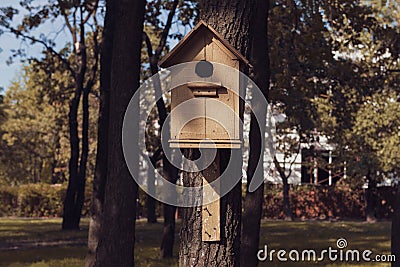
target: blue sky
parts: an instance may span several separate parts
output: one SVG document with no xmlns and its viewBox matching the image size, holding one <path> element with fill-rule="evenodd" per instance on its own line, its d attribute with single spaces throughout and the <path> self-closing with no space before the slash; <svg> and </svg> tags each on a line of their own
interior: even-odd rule
<svg viewBox="0 0 400 267">
<path fill-rule="evenodd" d="M 20 39 L 15 38 L 12 34 L 6 33 L 0 36 L 0 87 L 7 89 L 13 79 L 17 79 L 22 65 L 17 57 L 12 64 L 8 66 L 6 62 L 11 55 L 11 49 L 24 49 L 28 57 L 31 56 L 39 56 L 42 49 L 42 45 L 32 45 L 28 42 L 24 42 Z M 66 30 L 62 30 L 63 26 L 61 19 L 57 19 L 52 24 L 50 21 L 39 27 L 34 33 L 37 37 L 43 32 L 48 38 L 54 38 L 57 32 L 62 31 L 57 35 L 56 42 L 60 46 L 64 44 L 68 41 L 68 37 Z M 11 6 L 15 8 L 19 8 L 18 0 L 1 0 L 1 6 Z M 22 12 L 13 20 L 16 22 L 22 18 L 24 13 Z M 45 3 L 48 1 L 40 0 L 35 0 L 34 3 Z"/>
</svg>

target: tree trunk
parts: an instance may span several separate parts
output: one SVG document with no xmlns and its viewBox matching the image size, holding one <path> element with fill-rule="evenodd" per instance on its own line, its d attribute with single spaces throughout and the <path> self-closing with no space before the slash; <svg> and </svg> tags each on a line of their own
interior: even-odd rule
<svg viewBox="0 0 400 267">
<path fill-rule="evenodd" d="M 365 192 L 366 208 L 366 221 L 369 222 L 376 222 L 376 218 L 375 213 L 377 204 L 376 189 L 376 182 L 371 179 L 370 171 L 369 170 L 367 175 L 368 183 L 368 187 Z"/>
<path fill-rule="evenodd" d="M 288 177 L 284 176 L 283 178 L 282 176 L 283 188 L 283 203 L 284 219 L 287 221 L 292 221 L 293 219 L 290 204 L 290 199 L 289 192 L 290 186 L 288 182 Z"/>
<path fill-rule="evenodd" d="M 155 175 L 154 170 L 152 166 L 149 166 L 147 171 L 147 175 L 148 179 L 147 178 L 148 189 L 149 195 L 148 193 L 146 201 L 147 217 L 147 223 L 154 224 L 152 223 L 157 223 L 156 208 L 156 200 L 152 197 L 151 196 L 155 195 L 156 190 L 155 185 Z"/>
<path fill-rule="evenodd" d="M 288 181 L 289 175 L 286 175 L 285 170 L 285 168 L 281 166 L 276 157 L 274 157 L 274 163 L 277 169 L 282 181 L 283 187 L 283 203 L 284 219 L 287 221 L 292 221 L 293 219 L 292 213 L 290 205 L 290 197 L 289 193 L 290 187 Z"/>
<path fill-rule="evenodd" d="M 198 191 L 195 197 L 191 197 L 197 207 L 182 208 L 182 227 L 180 235 L 181 239 L 179 257 L 179 266 L 197 266 L 201 267 L 216 266 L 240 266 L 240 238 L 241 216 L 241 183 L 239 182 L 229 193 L 220 199 L 220 227 L 221 241 L 215 242 L 202 242 L 202 213 L 201 209 L 202 197 L 202 190 Z M 198 172 L 183 172 L 183 182 L 185 187 L 196 187 L 202 185 L 202 174 Z M 230 152 L 226 150 L 221 149 L 217 152 L 220 153 L 221 174 L 227 166 Z M 185 158 L 194 159 L 198 158 L 199 149 L 184 149 Z M 241 157 L 241 152 L 236 150 L 232 152 L 237 154 L 232 157 Z"/>
<path fill-rule="evenodd" d="M 75 230 L 79 229 L 79 225 L 83 203 L 86 171 L 86 167 L 88 148 L 88 133 L 87 135 L 89 115 L 88 104 L 88 88 L 84 89 L 85 78 L 87 67 L 87 57 L 85 45 L 85 34 L 84 25 L 80 24 L 80 44 L 82 48 L 78 51 L 74 45 L 74 53 L 77 57 L 76 61 L 78 68 L 75 84 L 76 88 L 74 97 L 71 102 L 69 118 L 70 134 L 70 144 L 71 154 L 69 166 L 70 177 L 64 204 L 64 211 L 62 228 L 65 230 Z M 83 116 L 84 116 L 82 124 L 82 153 L 80 154 L 78 128 L 78 113 L 79 103 L 83 91 Z"/>
<path fill-rule="evenodd" d="M 65 230 L 79 229 L 79 225 L 76 225 L 75 210 L 75 203 L 76 193 L 78 186 L 78 173 L 79 151 L 78 123 L 78 109 L 81 95 L 81 91 L 77 91 L 70 103 L 69 119 L 70 149 L 69 172 L 69 176 L 68 185 L 64 202 L 63 216 L 62 229 Z"/>
<path fill-rule="evenodd" d="M 100 58 L 100 102 L 98 124 L 98 136 L 95 171 L 93 183 L 93 190 L 91 210 L 91 216 L 89 225 L 88 242 L 88 252 L 85 263 L 85 267 L 92 267 L 95 263 L 96 252 L 100 238 L 101 220 L 103 211 L 105 187 L 107 176 L 108 138 L 109 106 L 109 93 L 111 85 L 111 71 L 113 44 L 114 18 L 114 7 L 112 1 L 106 1 L 106 13 L 103 32 L 101 53 Z"/>
<path fill-rule="evenodd" d="M 159 59 L 164 48 L 172 25 L 174 16 L 178 5 L 180 1 L 178 0 L 174 0 L 162 33 L 158 47 L 153 51 L 151 41 L 145 33 L 145 41 L 147 45 L 150 67 L 152 75 L 158 74 L 158 65 Z M 160 248 L 160 254 L 161 258 L 166 258 L 173 257 L 173 250 L 175 230 L 175 214 L 176 208 L 166 204 L 164 204 L 164 223 L 163 236 Z M 159 132 L 161 132 L 163 127 L 167 126 L 169 125 L 163 125 L 167 117 L 167 110 L 162 97 L 161 98 L 162 93 L 160 80 L 157 78 L 154 83 L 155 93 L 155 97 L 160 100 L 156 102 L 159 118 L 160 129 Z M 172 183 L 176 183 L 178 176 L 178 169 L 168 162 L 165 153 L 163 156 L 163 170 L 167 180 Z M 155 208 L 155 200 L 150 195 L 147 199 L 151 202 L 147 204 L 153 209 L 153 205 Z M 169 133 L 169 128 L 165 132 Z M 153 220 L 148 218 L 148 222 Z"/>
<path fill-rule="evenodd" d="M 400 185 L 397 185 L 397 190 L 393 216 L 392 220 L 391 241 L 391 251 L 392 255 L 395 255 L 396 261 L 392 263 L 391 267 L 400 267 Z"/>
<path fill-rule="evenodd" d="M 265 140 L 265 128 L 267 108 L 262 105 L 264 101 L 258 97 L 252 98 L 252 106 L 263 124 L 259 125 L 254 114 L 251 114 L 250 130 L 249 137 L 249 158 L 247 172 L 247 189 L 243 205 L 243 219 L 241 250 L 241 266 L 257 266 L 259 261 L 257 257 L 257 253 L 259 246 L 260 226 L 262 214 L 264 188 L 263 183 L 253 192 L 249 192 L 249 186 L 253 178 L 264 182 L 264 173 L 263 164 L 257 166 L 260 156 L 263 163 L 263 151 L 260 150 Z M 256 14 L 252 26 L 252 39 L 251 62 L 253 66 L 254 77 L 253 79 L 262 92 L 265 99 L 268 99 L 270 70 L 269 63 L 267 25 L 269 5 L 269 1 L 258 0 Z"/>
<path fill-rule="evenodd" d="M 202 242 L 201 237 L 201 208 L 197 207 L 185 208 L 183 212 L 179 261 L 180 266 L 240 266 L 241 211 L 242 207 L 241 202 L 241 183 L 239 182 L 230 192 L 220 199 L 220 204 L 221 240 L 217 242 Z M 226 0 L 220 1 L 204 0 L 200 2 L 201 18 L 218 32 L 239 51 L 248 58 L 250 50 L 250 24 L 254 10 L 254 0 L 249 1 L 241 0 Z M 231 152 L 233 160 L 241 161 L 241 155 L 242 151 L 237 149 L 231 150 L 218 149 L 220 160 L 221 174 L 227 166 Z M 201 185 L 202 179 L 200 173 L 189 173 L 183 172 L 185 186 Z M 190 158 L 193 157 L 195 150 L 187 149 L 183 152 Z M 241 175 L 241 164 L 235 164 L 236 174 Z M 196 200 L 201 206 L 201 194 Z"/>
<path fill-rule="evenodd" d="M 176 207 L 172 206 L 168 204 L 163 204 L 163 212 L 164 222 L 163 235 L 160 247 L 160 254 L 161 258 L 168 258 L 173 257 L 173 249 L 175 233 L 175 216 Z M 159 121 L 160 127 L 159 132 L 161 132 L 164 127 L 170 127 L 165 122 L 168 114 L 162 96 L 161 83 L 159 79 L 155 79 L 155 95 L 156 99 L 160 99 L 156 103 L 159 117 Z M 164 154 L 162 160 L 163 164 L 163 168 L 164 178 L 172 183 L 176 183 L 178 176 L 178 169 L 170 163 Z M 151 69 L 153 76 L 159 71 L 157 66 L 158 62 L 158 58 L 151 58 Z M 169 135 L 169 128 L 164 131 Z M 169 137 L 167 136 L 164 138 L 169 139 Z"/>
<path fill-rule="evenodd" d="M 88 156 L 89 147 L 89 143 L 88 139 L 89 137 L 88 133 L 89 129 L 89 91 L 85 89 L 83 93 L 82 104 L 83 113 L 82 128 L 82 148 L 80 160 L 79 164 L 78 183 L 76 200 L 75 207 L 75 224 L 79 227 L 83 205 L 84 204 L 85 196 L 86 173 Z"/>
<path fill-rule="evenodd" d="M 107 178 L 100 238 L 96 254 L 96 267 L 102 266 L 107 267 L 111 266 L 128 267 L 134 266 L 135 215 L 137 192 L 138 187 L 132 178 L 126 165 L 122 148 L 122 128 L 125 111 L 134 92 L 139 86 L 140 64 L 141 45 L 145 2 L 144 0 L 131 1 L 125 0 L 114 1 L 114 8 L 113 12 L 116 26 L 113 32 L 113 42 L 111 76 L 110 105 L 108 135 L 108 141 Z M 137 158 L 133 159 L 137 173 L 139 168 L 138 147 L 137 140 L 132 140 L 133 147 L 138 153 L 132 153 Z M 139 103 L 135 103 L 135 110 L 139 113 Z M 139 115 L 137 115 L 137 119 L 131 123 L 139 123 Z"/>
<path fill-rule="evenodd" d="M 161 258 L 168 258 L 173 257 L 173 248 L 175 236 L 175 215 L 176 207 L 172 206 L 168 204 L 163 204 L 163 212 L 164 222 L 163 235 L 160 247 L 160 254 Z M 160 128 L 158 132 L 162 132 L 164 127 L 170 127 L 165 123 L 168 113 L 165 104 L 162 97 L 161 83 L 158 77 L 157 79 L 154 79 L 155 97 L 158 101 L 156 102 L 159 119 Z M 165 154 L 164 153 L 162 160 L 163 164 L 163 168 L 164 178 L 172 183 L 176 183 L 178 176 L 178 169 L 169 162 Z M 152 74 L 154 75 L 158 73 L 158 67 L 159 55 L 155 54 L 150 58 L 150 66 Z M 176 6 L 179 3 L 176 0 L 173 7 L 173 12 L 170 13 L 170 17 L 175 12 Z M 169 129 L 164 130 L 167 134 L 170 132 Z M 164 138 L 169 139 L 169 137 L 167 136 Z"/>
</svg>

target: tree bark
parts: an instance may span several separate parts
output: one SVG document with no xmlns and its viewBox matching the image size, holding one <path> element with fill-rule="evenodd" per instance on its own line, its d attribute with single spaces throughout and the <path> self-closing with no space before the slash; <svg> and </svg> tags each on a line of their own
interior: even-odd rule
<svg viewBox="0 0 400 267">
<path fill-rule="evenodd" d="M 64 204 L 64 210 L 62 228 L 64 230 L 75 230 L 79 229 L 79 225 L 84 198 L 84 191 L 86 175 L 86 168 L 88 149 L 88 122 L 89 118 L 88 97 L 90 89 L 84 87 L 87 68 L 87 51 L 85 45 L 85 26 L 82 21 L 80 24 L 80 41 L 78 51 L 74 44 L 74 53 L 76 56 L 76 63 L 78 69 L 76 73 L 76 90 L 70 106 L 69 122 L 70 130 L 70 143 L 71 155 L 69 165 L 69 170 L 70 174 L 68 187 Z M 79 104 L 82 93 L 83 93 L 82 106 L 83 110 L 82 131 L 82 150 L 80 155 L 78 128 L 78 112 Z"/>
<path fill-rule="evenodd" d="M 79 225 L 76 225 L 75 212 L 75 203 L 76 193 L 78 186 L 78 172 L 79 150 L 78 123 L 78 109 L 81 96 L 81 91 L 77 91 L 70 103 L 70 109 L 68 118 L 69 120 L 69 132 L 70 136 L 69 140 L 70 144 L 69 176 L 68 185 L 64 202 L 63 216 L 62 229 L 65 230 L 79 229 Z"/>
<path fill-rule="evenodd" d="M 196 207 L 192 207 L 183 209 L 179 262 L 179 266 L 240 266 L 241 211 L 242 207 L 241 202 L 241 183 L 239 182 L 230 192 L 220 199 L 220 204 L 221 240 L 217 242 L 202 242 L 201 237 L 201 191 L 196 199 L 197 203 Z M 214 28 L 239 51 L 245 56 L 249 58 L 251 36 L 250 35 L 250 25 L 254 10 L 254 0 L 249 1 L 239 0 L 228 0 L 220 1 L 204 0 L 200 2 L 201 19 Z M 241 161 L 241 155 L 242 151 L 237 149 L 231 150 L 219 149 L 221 173 L 224 171 L 228 163 L 231 152 L 233 160 Z M 184 186 L 197 186 L 202 184 L 202 175 L 199 173 L 191 173 L 183 172 Z M 190 159 L 195 157 L 198 150 L 190 149 L 185 149 L 184 154 Z M 241 175 L 241 164 L 235 164 L 236 174 Z"/>
<path fill-rule="evenodd" d="M 392 220 L 391 239 L 391 251 L 392 255 L 395 255 L 396 261 L 391 264 L 392 267 L 400 267 L 400 185 L 397 185 L 397 190 L 393 216 Z"/>
<path fill-rule="evenodd" d="M 134 266 L 135 215 L 136 207 L 137 185 L 131 177 L 123 155 L 122 144 L 122 127 L 125 111 L 134 92 L 139 86 L 141 44 L 142 36 L 145 1 L 141 0 L 133 1 L 120 0 L 112 2 L 115 8 L 113 12 L 116 26 L 113 32 L 113 42 L 111 76 L 110 103 L 108 133 L 108 142 L 107 175 L 100 239 L 96 253 L 96 267 L 102 266 L 107 267 L 111 266 L 128 267 Z M 137 158 L 133 159 L 137 172 L 139 168 L 138 157 L 139 153 L 133 153 Z M 134 148 L 138 150 L 137 140 L 132 140 Z M 139 115 L 139 103 L 136 103 L 135 107 Z M 139 123 L 138 120 L 131 123 Z"/>
<path fill-rule="evenodd" d="M 239 183 L 226 195 L 220 199 L 220 227 L 221 241 L 215 242 L 202 242 L 202 212 L 201 208 L 202 198 L 202 192 L 200 189 L 197 193 L 191 200 L 195 202 L 196 207 L 182 208 L 182 227 L 180 235 L 181 239 L 179 255 L 179 266 L 197 266 L 201 267 L 216 266 L 240 266 L 240 239 L 241 217 L 241 183 Z M 183 172 L 183 182 L 185 187 L 194 187 L 202 185 L 202 174 L 198 172 Z M 230 151 L 221 149 L 217 152 L 220 153 L 220 160 L 221 174 L 228 164 Z M 198 158 L 199 149 L 184 149 L 185 157 L 192 160 Z M 240 151 L 232 151 L 237 155 L 231 155 L 234 157 L 241 157 Z"/>
<path fill-rule="evenodd" d="M 113 44 L 114 18 L 114 7 L 112 1 L 106 1 L 106 12 L 103 32 L 101 53 L 100 58 L 100 100 L 98 124 L 98 136 L 95 171 L 93 183 L 93 191 L 91 209 L 91 216 L 89 225 L 88 242 L 88 252 L 85 263 L 85 267 L 90 267 L 94 266 L 98 244 L 100 238 L 101 220 L 103 211 L 105 187 L 107 177 L 108 153 L 108 137 L 109 105 L 109 95 L 111 84 L 111 71 Z"/>
<path fill-rule="evenodd" d="M 83 117 L 82 124 L 82 142 L 81 155 L 79 164 L 78 183 L 77 193 L 75 207 L 75 224 L 79 227 L 83 205 L 84 204 L 85 196 L 86 173 L 88 156 L 89 148 L 89 139 L 88 141 L 89 135 L 89 91 L 86 89 L 84 89 L 82 100 Z"/>
<path fill-rule="evenodd" d="M 247 172 L 247 189 L 243 205 L 243 218 L 241 250 L 241 266 L 257 266 L 259 262 L 257 257 L 257 253 L 259 246 L 260 226 L 262 214 L 264 186 L 264 183 L 253 192 L 249 192 L 249 185 L 253 179 L 264 181 L 264 172 L 263 165 L 256 167 L 260 157 L 263 163 L 264 151 L 260 151 L 265 139 L 265 128 L 267 109 L 262 105 L 263 100 L 257 97 L 252 99 L 252 106 L 263 124 L 259 125 L 253 113 L 251 115 L 249 139 L 249 158 Z M 262 92 L 265 99 L 268 99 L 270 70 L 269 62 L 268 41 L 268 28 L 267 26 L 269 6 L 269 1 L 258 0 L 254 20 L 251 25 L 252 33 L 252 37 L 251 62 L 253 66 L 254 81 Z"/>
</svg>

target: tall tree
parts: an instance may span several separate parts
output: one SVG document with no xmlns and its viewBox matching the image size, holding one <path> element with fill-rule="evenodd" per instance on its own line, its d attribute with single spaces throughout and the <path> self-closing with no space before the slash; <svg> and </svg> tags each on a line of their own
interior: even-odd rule
<svg viewBox="0 0 400 267">
<path fill-rule="evenodd" d="M 5 118 L 4 122 L 0 125 L 1 140 L 0 144 L 2 153 L 0 155 L 0 164 L 2 165 L 0 175 L 2 181 L 11 184 L 46 182 L 53 182 L 52 179 L 56 167 L 61 167 L 63 164 L 54 163 L 60 155 L 60 151 L 67 152 L 65 129 L 63 126 L 67 121 L 65 102 L 59 102 L 49 96 L 42 87 L 48 75 L 43 71 L 36 68 L 36 62 L 24 67 L 21 77 L 18 81 L 14 81 L 5 94 L 2 106 L 4 112 Z"/>
<path fill-rule="evenodd" d="M 108 17 L 119 27 L 114 27 L 112 33 L 113 44 L 112 50 L 111 76 L 109 98 L 108 143 L 107 174 L 104 201 L 99 242 L 96 254 L 96 261 L 94 266 L 114 266 L 129 267 L 134 266 L 135 215 L 137 191 L 138 187 L 130 175 L 124 156 L 122 146 L 122 129 L 124 115 L 129 102 L 134 93 L 139 86 L 141 48 L 145 1 L 143 0 L 137 1 L 119 0 L 110 2 L 112 9 L 105 12 L 111 12 Z M 138 153 L 132 153 L 138 157 L 134 160 L 137 172 L 139 167 Z M 137 102 L 135 108 L 140 109 Z M 138 119 L 131 123 L 139 123 Z M 130 140 L 135 144 L 138 140 Z"/>
<path fill-rule="evenodd" d="M 241 211 L 242 207 L 241 202 L 241 184 L 239 181 L 231 191 L 220 199 L 221 240 L 217 242 L 201 242 L 201 210 L 196 207 L 184 208 L 183 211 L 179 260 L 180 266 L 240 266 Z M 250 32 L 251 22 L 255 9 L 255 1 L 226 0 L 217 2 L 209 0 L 200 1 L 200 14 L 201 18 L 218 32 L 239 51 L 248 58 L 250 51 L 251 39 Z M 218 149 L 220 160 L 221 173 L 226 169 L 230 156 L 230 151 L 234 160 L 241 159 L 241 150 L 230 150 Z M 183 172 L 183 182 L 185 186 L 197 186 L 202 184 L 202 177 L 199 173 L 193 172 Z M 194 149 L 185 149 L 184 154 L 189 159 L 195 159 L 198 155 L 198 150 Z M 235 164 L 236 171 L 237 175 L 241 175 L 241 164 Z"/>
<path fill-rule="evenodd" d="M 97 79 L 99 51 L 98 40 L 99 29 L 97 21 L 97 9 L 99 0 L 90 0 L 68 1 L 54 0 L 47 4 L 42 4 L 31 1 L 20 1 L 20 7 L 28 12 L 17 26 L 12 25 L 13 17 L 20 11 L 11 7 L 0 8 L 0 26 L 5 30 L 0 33 L 8 32 L 23 40 L 36 44 L 42 45 L 45 51 L 55 57 L 64 64 L 72 78 L 74 86 L 74 91 L 70 99 L 68 117 L 70 150 L 69 171 L 69 176 L 67 192 L 64 202 L 64 209 L 62 229 L 79 229 L 80 218 L 83 204 L 86 179 L 87 164 L 89 149 L 89 95 Z M 65 24 L 71 36 L 72 54 L 65 54 L 55 49 L 55 41 L 42 34 L 38 37 L 33 30 L 39 27 L 50 20 L 61 18 Z M 78 110 L 82 99 L 82 126 L 79 130 Z M 89 51 L 87 42 L 88 32 L 91 32 L 93 49 Z M 24 56 L 25 52 L 21 50 L 16 50 L 15 55 Z M 94 62 L 90 67 L 89 58 L 93 58 Z M 81 130 L 81 139 L 78 131 Z"/>
<path fill-rule="evenodd" d="M 91 267 L 95 265 L 96 253 L 101 232 L 101 222 L 104 204 L 105 187 L 107 178 L 108 154 L 108 129 L 110 106 L 111 73 L 113 44 L 113 34 L 115 26 L 114 20 L 116 20 L 114 16 L 115 9 L 113 1 L 106 1 L 106 13 L 105 17 L 101 44 L 100 65 L 100 101 L 98 123 L 98 137 L 96 157 L 95 170 L 93 182 L 93 188 L 91 210 L 91 214 L 88 237 L 88 252 L 85 263 L 85 267 Z"/>
<path fill-rule="evenodd" d="M 146 45 L 150 66 L 151 74 L 154 75 L 158 73 L 158 63 L 162 53 L 165 48 L 175 13 L 179 3 L 179 0 L 174 0 L 166 22 L 164 28 L 161 33 L 160 41 L 156 49 L 153 49 L 150 39 L 145 31 L 143 34 Z M 164 204 L 164 225 L 163 236 L 160 248 L 160 253 L 162 258 L 173 257 L 173 248 L 175 232 L 175 213 L 176 207 L 172 206 L 168 204 Z M 156 102 L 160 127 L 159 132 L 161 132 L 168 114 L 164 101 L 162 97 L 161 83 L 158 79 L 154 84 L 155 92 L 155 97 L 160 99 Z M 163 170 L 164 176 L 169 182 L 176 183 L 178 176 L 178 169 L 172 165 L 164 154 L 163 159 Z M 153 198 L 149 196 L 148 201 L 150 202 L 154 202 Z M 154 181 L 147 181 L 154 183 Z M 152 207 L 156 205 L 153 204 Z"/>
<path fill-rule="evenodd" d="M 263 147 L 265 132 L 267 109 L 263 104 L 265 101 L 259 97 L 255 97 L 250 100 L 258 118 L 261 120 L 258 124 L 254 113 L 251 114 L 249 141 L 249 163 L 247 169 L 247 189 L 243 204 L 243 218 L 241 248 L 241 266 L 257 266 L 259 261 L 256 256 L 259 247 L 260 227 L 262 212 L 264 187 L 263 184 L 254 191 L 250 190 L 249 186 L 253 179 L 257 180 L 264 181 L 264 169 L 262 165 L 257 167 L 260 157 L 263 159 L 264 153 L 261 148 Z M 270 71 L 269 60 L 268 37 L 268 23 L 269 1 L 257 0 L 255 16 L 251 25 L 252 33 L 252 37 L 251 44 L 252 46 L 250 59 L 253 66 L 253 79 L 262 92 L 265 99 L 268 99 Z"/>
</svg>

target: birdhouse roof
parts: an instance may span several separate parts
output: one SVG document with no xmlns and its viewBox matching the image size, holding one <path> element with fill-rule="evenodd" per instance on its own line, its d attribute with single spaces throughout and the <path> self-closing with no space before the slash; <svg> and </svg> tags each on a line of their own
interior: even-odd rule
<svg viewBox="0 0 400 267">
<path fill-rule="evenodd" d="M 220 34 L 213 28 L 202 20 L 173 48 L 167 55 L 165 55 L 159 63 L 159 66 L 163 68 L 169 67 L 172 59 L 179 55 L 179 53 L 182 49 L 184 47 L 190 43 L 190 40 L 203 29 L 207 30 L 227 48 L 230 52 L 236 56 L 238 60 L 239 60 L 246 65 L 250 65 L 249 61 L 236 49 Z"/>
</svg>

